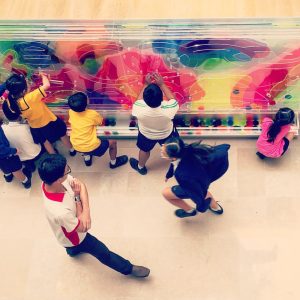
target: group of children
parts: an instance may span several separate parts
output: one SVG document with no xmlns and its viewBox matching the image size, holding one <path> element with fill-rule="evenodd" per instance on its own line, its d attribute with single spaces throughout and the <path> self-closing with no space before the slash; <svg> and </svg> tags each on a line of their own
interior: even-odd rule
<svg viewBox="0 0 300 300">
<path fill-rule="evenodd" d="M 38 159 L 38 172 L 42 182 L 42 191 L 47 219 L 59 243 L 64 247 L 71 257 L 84 252 L 94 256 L 100 261 L 120 273 L 140 277 L 147 277 L 150 272 L 149 268 L 134 265 L 127 260 L 112 252 L 101 242 L 88 232 L 91 225 L 88 194 L 85 184 L 70 175 L 71 171 L 66 159 L 54 148 L 53 143 L 59 140 L 67 147 L 71 156 L 79 152 L 83 155 L 86 166 L 91 166 L 93 156 L 103 156 L 108 149 L 110 157 L 109 168 L 114 169 L 127 163 L 129 158 L 125 155 L 117 156 L 117 141 L 97 138 L 96 127 L 102 124 L 103 119 L 96 111 L 88 108 L 88 96 L 79 91 L 68 98 L 69 112 L 69 120 L 71 131 L 69 140 L 66 124 L 51 111 L 42 100 L 46 95 L 46 90 L 51 86 L 47 74 L 41 73 L 42 86 L 30 92 L 26 79 L 22 74 L 12 74 L 0 88 L 0 95 L 3 99 L 2 110 L 8 122 L 0 127 L 0 167 L 8 183 L 15 177 L 20 180 L 25 188 L 31 188 L 31 175 L 35 170 L 35 164 Z M 209 191 L 210 184 L 225 174 L 229 166 L 228 153 L 230 145 L 224 144 L 211 146 L 199 143 L 186 144 L 181 140 L 173 123 L 173 119 L 179 108 L 178 102 L 159 74 L 155 73 L 146 75 L 145 84 L 137 100 L 133 106 L 132 113 L 138 120 L 138 131 L 137 146 L 139 150 L 138 159 L 130 158 L 130 166 L 141 175 L 147 175 L 146 164 L 152 150 L 158 142 L 161 146 L 161 156 L 171 162 L 165 181 L 174 176 L 178 184 L 164 189 L 162 193 L 165 199 L 178 208 L 175 212 L 176 217 L 182 218 L 195 216 L 199 212 L 203 213 L 208 210 L 220 216 L 224 210 Z M 265 117 L 262 124 L 262 132 L 257 142 L 258 155 L 262 160 L 266 157 L 279 157 L 285 153 L 294 134 L 289 130 L 294 120 L 294 112 L 288 108 L 278 110 L 274 120 Z M 183 199 L 192 199 L 196 207 L 189 206 Z M 163 100 L 164 95 L 167 100 Z"/>
</svg>

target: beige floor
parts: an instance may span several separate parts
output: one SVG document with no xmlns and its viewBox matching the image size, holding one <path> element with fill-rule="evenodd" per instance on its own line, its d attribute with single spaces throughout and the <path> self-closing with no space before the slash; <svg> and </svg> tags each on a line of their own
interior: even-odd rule
<svg viewBox="0 0 300 300">
<path fill-rule="evenodd" d="M 299 275 L 300 225 L 299 198 L 300 140 L 294 141 L 290 150 L 280 161 L 260 161 L 255 155 L 255 140 L 247 139 L 233 140 L 208 140 L 210 144 L 228 142 L 232 145 L 230 152 L 230 170 L 221 180 L 212 185 L 211 190 L 224 206 L 225 214 L 219 217 L 208 213 L 193 218 L 180 220 L 173 215 L 174 208 L 163 200 L 160 192 L 164 186 L 164 173 L 168 165 L 159 158 L 159 147 L 155 149 L 149 164 L 149 174 L 143 177 L 136 173 L 127 165 L 120 169 L 111 171 L 107 166 L 108 156 L 95 160 L 92 168 L 86 168 L 80 156 L 68 160 L 74 175 L 85 181 L 89 189 L 93 223 L 91 232 L 102 240 L 112 249 L 136 263 L 151 267 L 151 277 L 143 281 L 125 277 L 107 268 L 87 254 L 75 259 L 69 258 L 54 238 L 43 213 L 40 189 L 40 182 L 35 173 L 33 188 L 27 192 L 16 182 L 9 184 L 0 179 L 1 190 L 0 239 L 1 300 L 75 300 L 79 299 L 132 300 L 180 299 L 185 300 L 237 300 L 300 299 L 300 293 L 297 287 Z M 136 151 L 134 141 L 121 141 L 119 152 L 135 155 Z"/>
</svg>

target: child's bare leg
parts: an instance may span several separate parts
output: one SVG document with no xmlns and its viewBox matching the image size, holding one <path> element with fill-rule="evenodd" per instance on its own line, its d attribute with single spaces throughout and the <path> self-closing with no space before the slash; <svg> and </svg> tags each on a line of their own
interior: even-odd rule
<svg viewBox="0 0 300 300">
<path fill-rule="evenodd" d="M 163 195 L 165 199 L 173 205 L 182 209 L 186 211 L 191 211 L 189 210 L 195 209 L 189 205 L 183 200 L 176 197 L 176 195 L 174 195 L 170 187 L 166 187 L 162 192 L 162 196 Z"/>
<path fill-rule="evenodd" d="M 15 172 L 13 172 L 13 174 L 19 181 L 23 182 L 26 178 L 26 177 L 22 171 L 21 169 Z"/>
<path fill-rule="evenodd" d="M 114 140 L 109 140 L 109 152 L 110 158 L 112 161 L 116 160 L 117 154 L 117 142 Z"/>
<path fill-rule="evenodd" d="M 47 140 L 46 140 L 43 145 L 44 145 L 44 146 L 46 150 L 49 154 L 54 154 L 56 153 L 51 143 Z"/>
<path fill-rule="evenodd" d="M 138 165 L 142 168 L 144 167 L 146 163 L 150 156 L 150 151 L 146 152 L 141 150 L 139 152 L 139 160 Z"/>
<path fill-rule="evenodd" d="M 69 149 L 73 149 L 73 147 L 70 141 L 70 140 L 69 136 L 66 135 L 60 138 L 63 144 Z"/>
<path fill-rule="evenodd" d="M 294 132 L 288 132 L 286 136 L 285 137 L 290 141 L 294 138 L 295 134 Z"/>
<path fill-rule="evenodd" d="M 211 208 L 216 210 L 219 209 L 219 205 L 218 204 L 211 193 L 208 191 L 207 192 L 206 198 L 211 198 L 210 208 L 211 206 Z"/>
</svg>

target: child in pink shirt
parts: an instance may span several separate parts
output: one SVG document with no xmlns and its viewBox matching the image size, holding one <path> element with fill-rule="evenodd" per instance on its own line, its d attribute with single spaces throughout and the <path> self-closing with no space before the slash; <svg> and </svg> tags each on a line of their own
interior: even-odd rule
<svg viewBox="0 0 300 300">
<path fill-rule="evenodd" d="M 262 160 L 266 157 L 277 158 L 283 155 L 287 150 L 289 146 L 289 143 L 293 138 L 295 134 L 291 131 L 290 133 L 291 125 L 294 121 L 295 114 L 294 111 L 289 108 L 282 108 L 276 113 L 274 121 L 270 117 L 265 117 L 261 125 L 262 131 L 257 141 L 257 146 L 258 152 L 256 153 Z"/>
</svg>

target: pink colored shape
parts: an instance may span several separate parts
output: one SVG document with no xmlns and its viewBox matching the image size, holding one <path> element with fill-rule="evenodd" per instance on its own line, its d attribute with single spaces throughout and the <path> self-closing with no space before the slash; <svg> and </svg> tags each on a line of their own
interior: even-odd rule
<svg viewBox="0 0 300 300">
<path fill-rule="evenodd" d="M 300 47 L 286 54 L 284 53 L 272 63 L 266 66 L 260 67 L 249 73 L 238 82 L 233 89 L 231 97 L 231 102 L 234 107 L 245 107 L 250 106 L 254 108 L 266 108 L 270 105 L 274 105 L 277 103 L 273 100 L 277 95 L 285 89 L 289 81 L 294 80 L 300 73 L 300 68 L 298 67 L 300 64 Z"/>
</svg>

